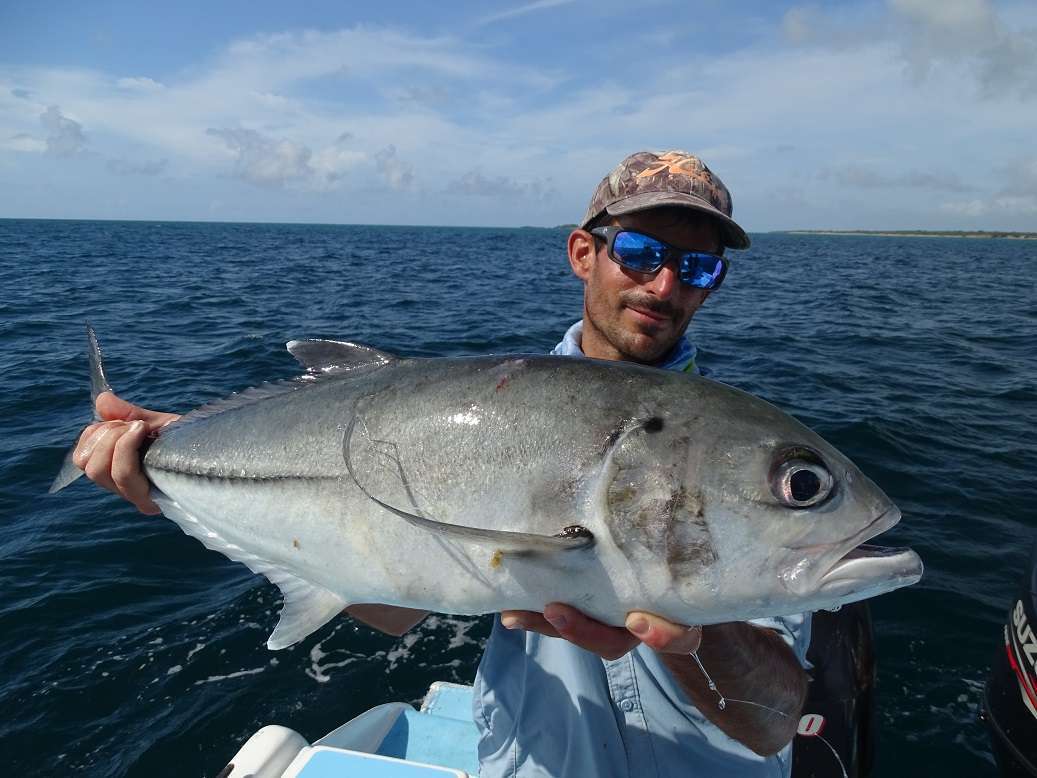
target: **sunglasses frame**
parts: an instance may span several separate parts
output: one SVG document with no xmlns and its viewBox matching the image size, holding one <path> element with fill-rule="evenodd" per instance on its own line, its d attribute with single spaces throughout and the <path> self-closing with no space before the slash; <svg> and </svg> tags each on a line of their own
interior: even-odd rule
<svg viewBox="0 0 1037 778">
<path fill-rule="evenodd" d="M 715 291 L 722 285 L 729 267 L 729 260 L 721 254 L 700 251 L 681 249 L 645 231 L 612 225 L 594 228 L 588 231 L 594 237 L 605 241 L 609 258 L 621 266 L 633 272 L 651 274 L 657 273 L 670 259 L 676 258 L 678 262 L 678 277 L 681 283 L 692 288 Z M 644 269 L 630 266 L 616 256 L 614 246 L 617 236 L 622 233 L 633 233 L 656 241 L 666 248 L 661 262 L 653 269 Z M 689 257 L 704 257 L 719 260 L 722 269 L 711 287 L 702 287 L 689 283 L 682 278 L 681 268 L 684 258 Z"/>
</svg>

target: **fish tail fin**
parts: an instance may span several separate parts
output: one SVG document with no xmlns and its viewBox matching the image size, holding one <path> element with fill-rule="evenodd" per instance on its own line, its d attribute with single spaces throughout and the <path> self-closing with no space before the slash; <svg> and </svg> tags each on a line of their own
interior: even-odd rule
<svg viewBox="0 0 1037 778">
<path fill-rule="evenodd" d="M 90 367 L 91 398 L 94 409 L 93 414 L 94 421 L 101 421 L 96 410 L 96 399 L 101 393 L 112 390 L 105 375 L 103 360 L 96 334 L 91 325 L 87 321 L 86 329 Z M 48 493 L 54 493 L 68 486 L 84 474 L 74 463 L 72 458 L 75 447 L 74 445 L 66 454 L 64 461 L 56 477 L 48 489 Z"/>
</svg>

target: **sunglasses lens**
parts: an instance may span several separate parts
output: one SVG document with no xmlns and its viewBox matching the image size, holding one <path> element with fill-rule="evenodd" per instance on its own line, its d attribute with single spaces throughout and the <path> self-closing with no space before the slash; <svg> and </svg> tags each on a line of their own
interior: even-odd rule
<svg viewBox="0 0 1037 778">
<path fill-rule="evenodd" d="M 724 271 L 724 263 L 721 257 L 710 254 L 698 253 L 690 253 L 683 256 L 681 260 L 680 277 L 683 282 L 694 287 L 708 290 L 716 288 L 721 281 Z"/>
<path fill-rule="evenodd" d="M 621 230 L 615 233 L 610 248 L 610 257 L 621 265 L 635 272 L 654 273 L 658 271 L 676 249 L 654 238 L 634 231 Z M 717 288 L 723 280 L 726 266 L 722 257 L 708 253 L 696 252 L 679 253 L 679 278 L 684 284 L 697 288 L 709 290 Z M 609 237 L 607 231 L 615 228 L 600 228 L 602 232 L 596 234 L 603 239 Z"/>
<path fill-rule="evenodd" d="M 660 242 L 650 237 L 634 232 L 624 232 L 619 233 L 616 237 L 612 247 L 614 259 L 626 267 L 639 272 L 653 272 L 659 269 L 663 263 L 667 247 Z"/>
</svg>

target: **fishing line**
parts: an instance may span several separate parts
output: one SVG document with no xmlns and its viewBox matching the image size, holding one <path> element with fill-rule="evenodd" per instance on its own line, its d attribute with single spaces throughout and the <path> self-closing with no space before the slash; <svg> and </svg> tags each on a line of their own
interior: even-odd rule
<svg viewBox="0 0 1037 778">
<path fill-rule="evenodd" d="M 717 707 L 722 711 L 726 710 L 727 702 L 734 702 L 753 706 L 773 712 L 787 719 L 792 719 L 790 715 L 782 711 L 763 704 L 751 701 L 725 697 L 705 668 L 698 655 L 696 650 L 692 650 L 690 654 L 706 680 L 709 690 L 714 692 L 718 698 Z M 837 751 L 828 740 L 818 733 L 810 736 L 819 738 L 829 749 L 839 765 L 843 778 L 848 778 L 845 767 Z M 797 736 L 800 734 L 797 727 Z"/>
</svg>

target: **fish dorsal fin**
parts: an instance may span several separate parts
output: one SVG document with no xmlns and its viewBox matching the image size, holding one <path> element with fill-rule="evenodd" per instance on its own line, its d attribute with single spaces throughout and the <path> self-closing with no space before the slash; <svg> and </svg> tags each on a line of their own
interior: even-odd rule
<svg viewBox="0 0 1037 778">
<path fill-rule="evenodd" d="M 163 433 L 180 426 L 216 415 L 223 412 L 243 407 L 263 400 L 292 392 L 313 383 L 317 378 L 307 375 L 292 379 L 266 383 L 234 393 L 226 397 L 211 401 L 186 413 L 163 429 Z"/>
<path fill-rule="evenodd" d="M 361 344 L 330 340 L 314 339 L 289 341 L 286 345 L 287 349 L 306 370 L 312 373 L 335 373 L 346 372 L 364 368 L 384 366 L 398 359 L 395 355 Z"/>
<path fill-rule="evenodd" d="M 287 349 L 308 372 L 304 375 L 291 379 L 269 382 L 234 393 L 227 397 L 209 402 L 185 414 L 165 429 L 170 429 L 273 397 L 289 393 L 311 384 L 325 376 L 381 367 L 399 359 L 391 354 L 360 344 L 327 340 L 293 340 L 286 344 Z"/>
<path fill-rule="evenodd" d="M 278 565 L 249 552 L 226 539 L 205 524 L 204 517 L 196 516 L 161 492 L 153 489 L 151 496 L 160 507 L 165 515 L 179 525 L 185 533 L 199 540 L 206 547 L 245 565 L 255 573 L 263 575 L 280 589 L 284 600 L 278 623 L 267 642 L 268 649 L 275 650 L 286 648 L 302 640 L 323 626 L 347 607 L 348 603 L 337 595 L 321 587 L 299 578 Z"/>
</svg>

